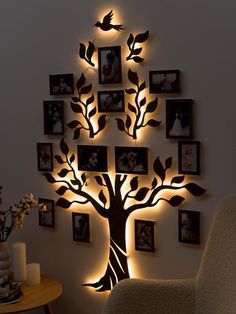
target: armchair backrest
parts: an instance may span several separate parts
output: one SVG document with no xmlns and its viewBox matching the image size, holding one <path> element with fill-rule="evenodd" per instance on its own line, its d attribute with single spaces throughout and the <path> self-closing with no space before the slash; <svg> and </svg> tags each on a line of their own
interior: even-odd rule
<svg viewBox="0 0 236 314">
<path fill-rule="evenodd" d="M 221 202 L 218 207 L 209 232 L 208 238 L 201 262 L 197 278 L 196 301 L 196 313 L 221 314 L 231 314 L 236 313 L 236 195 Z"/>
</svg>

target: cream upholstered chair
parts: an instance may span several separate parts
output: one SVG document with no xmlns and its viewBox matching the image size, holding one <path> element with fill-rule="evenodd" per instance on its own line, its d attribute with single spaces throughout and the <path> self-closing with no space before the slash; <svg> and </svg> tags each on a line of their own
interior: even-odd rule
<svg viewBox="0 0 236 314">
<path fill-rule="evenodd" d="M 104 310 L 103 314 L 149 314 L 153 313 L 158 314 L 189 314 L 193 313 L 198 314 L 236 314 L 236 195 L 222 201 L 219 205 L 212 223 L 198 273 L 194 279 L 182 280 L 156 280 L 126 279 L 118 283 L 111 292 Z"/>
</svg>

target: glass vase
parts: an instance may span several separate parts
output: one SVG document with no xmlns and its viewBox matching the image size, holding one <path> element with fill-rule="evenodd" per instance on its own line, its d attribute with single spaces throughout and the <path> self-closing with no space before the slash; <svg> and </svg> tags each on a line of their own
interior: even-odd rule
<svg viewBox="0 0 236 314">
<path fill-rule="evenodd" d="M 12 272 L 11 271 L 11 264 L 9 252 L 8 243 L 7 241 L 3 242 L 0 242 L 0 277 L 3 277 L 4 275 L 8 275 L 8 277 L 11 277 Z"/>
</svg>

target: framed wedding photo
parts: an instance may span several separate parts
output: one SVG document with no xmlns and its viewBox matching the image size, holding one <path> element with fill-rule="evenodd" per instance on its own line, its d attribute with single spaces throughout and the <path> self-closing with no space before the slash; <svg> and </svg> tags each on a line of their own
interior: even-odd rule
<svg viewBox="0 0 236 314">
<path fill-rule="evenodd" d="M 166 70 L 160 71 L 162 70 L 158 71 L 150 71 L 149 74 L 149 79 L 150 93 L 179 93 L 180 91 L 180 82 L 179 84 L 180 71 L 178 70 Z"/>
<path fill-rule="evenodd" d="M 51 100 L 53 101 L 44 101 L 44 134 L 49 135 L 63 135 L 64 133 L 64 102 L 62 101 L 57 101 Z"/>
<path fill-rule="evenodd" d="M 116 172 L 118 173 L 139 174 L 148 174 L 148 149 L 143 147 L 115 147 L 115 164 Z"/>
<path fill-rule="evenodd" d="M 72 215 L 73 234 L 73 241 L 82 242 L 90 242 L 90 233 L 89 218 L 89 214 L 79 213 L 77 213 L 73 212 Z"/>
<path fill-rule="evenodd" d="M 183 210 L 179 210 L 178 213 L 178 234 L 179 242 L 194 244 L 200 244 L 200 212 L 196 211 Z"/>
<path fill-rule="evenodd" d="M 140 251 L 153 252 L 155 251 L 154 240 L 154 222 L 150 221 L 142 220 L 134 220 L 135 227 L 134 225 L 135 233 L 135 250 Z"/>
<path fill-rule="evenodd" d="M 99 84 L 109 84 L 120 83 L 122 82 L 122 78 L 121 57 L 121 47 L 119 46 L 114 46 L 112 47 L 106 47 L 98 48 L 98 68 L 99 80 Z"/>
<path fill-rule="evenodd" d="M 198 141 L 179 141 L 178 144 L 178 172 L 181 174 L 186 174 L 199 175 L 200 173 L 200 142 Z"/>
<path fill-rule="evenodd" d="M 74 78 L 73 74 L 59 74 L 55 75 L 49 75 L 50 94 L 53 95 L 69 95 L 74 93 Z"/>
<path fill-rule="evenodd" d="M 110 91 L 98 91 L 97 95 L 98 99 L 98 111 L 101 112 L 124 112 L 124 91 L 122 90 L 112 90 Z"/>
<path fill-rule="evenodd" d="M 107 172 L 107 147 L 105 146 L 97 146 L 83 145 L 79 145 L 77 146 L 78 158 L 78 170 L 90 171 L 103 172 Z"/>
<path fill-rule="evenodd" d="M 37 143 L 37 157 L 38 167 L 38 171 L 53 171 L 53 156 L 52 143 Z"/>
<path fill-rule="evenodd" d="M 46 211 L 39 211 L 39 224 L 40 226 L 54 228 L 55 226 L 55 211 L 54 200 L 39 198 L 39 203 L 46 205 L 47 209 Z"/>
<path fill-rule="evenodd" d="M 166 102 L 166 138 L 172 138 L 179 139 L 192 138 L 193 134 L 192 117 L 192 105 L 193 101 L 190 99 L 167 99 Z"/>
</svg>

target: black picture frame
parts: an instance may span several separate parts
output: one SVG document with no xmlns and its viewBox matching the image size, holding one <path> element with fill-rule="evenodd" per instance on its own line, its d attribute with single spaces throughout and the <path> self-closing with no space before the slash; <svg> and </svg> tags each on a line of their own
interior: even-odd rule
<svg viewBox="0 0 236 314">
<path fill-rule="evenodd" d="M 181 210 L 182 209 L 178 210 L 178 238 L 179 242 L 193 244 L 200 244 L 200 213 L 199 211 Z"/>
<path fill-rule="evenodd" d="M 44 134 L 47 135 L 63 135 L 64 133 L 64 101 L 51 100 L 49 101 L 45 101 L 43 102 L 44 108 Z"/>
<path fill-rule="evenodd" d="M 176 93 L 180 93 L 180 71 L 178 70 L 159 70 L 157 71 L 150 71 L 149 74 L 149 91 L 151 94 L 154 93 L 163 94 Z"/>
<path fill-rule="evenodd" d="M 55 228 L 55 207 L 54 200 L 42 198 L 39 198 L 39 203 L 46 205 L 47 209 L 47 211 L 39 211 L 39 225 L 44 227 Z"/>
<path fill-rule="evenodd" d="M 200 142 L 198 141 L 179 141 L 178 144 L 178 172 L 181 174 L 186 174 L 199 175 L 200 173 Z"/>
<path fill-rule="evenodd" d="M 167 99 L 166 102 L 166 138 L 183 139 L 191 139 L 193 136 L 193 129 L 192 108 L 193 100 L 191 99 Z"/>
<path fill-rule="evenodd" d="M 90 228 L 89 219 L 89 215 L 90 214 L 73 212 L 72 215 L 73 236 L 73 241 L 80 242 L 85 242 L 90 243 Z"/>
<path fill-rule="evenodd" d="M 52 143 L 37 143 L 37 159 L 38 171 L 53 171 L 53 148 Z"/>
<path fill-rule="evenodd" d="M 69 95 L 74 94 L 74 75 L 70 73 L 71 74 L 59 74 L 49 75 L 49 79 L 50 95 Z"/>
<path fill-rule="evenodd" d="M 124 90 L 110 90 L 108 91 L 99 91 L 97 92 L 98 104 L 98 112 L 124 112 L 125 108 L 124 101 Z"/>
<path fill-rule="evenodd" d="M 155 251 L 154 238 L 154 222 L 152 221 L 142 220 L 136 219 L 134 220 L 135 240 L 135 250 L 140 251 L 150 252 L 154 252 Z"/>
<path fill-rule="evenodd" d="M 78 165 L 78 170 L 90 171 L 101 172 L 106 172 L 108 171 L 107 160 L 107 146 L 82 145 L 78 145 L 77 147 Z"/>
<path fill-rule="evenodd" d="M 117 173 L 138 174 L 148 174 L 148 149 L 145 147 L 115 147 L 115 168 Z"/>
<path fill-rule="evenodd" d="M 99 84 L 107 84 L 122 83 L 122 77 L 121 56 L 121 47 L 119 46 L 113 46 L 111 47 L 104 47 L 98 48 L 98 66 Z"/>
</svg>

